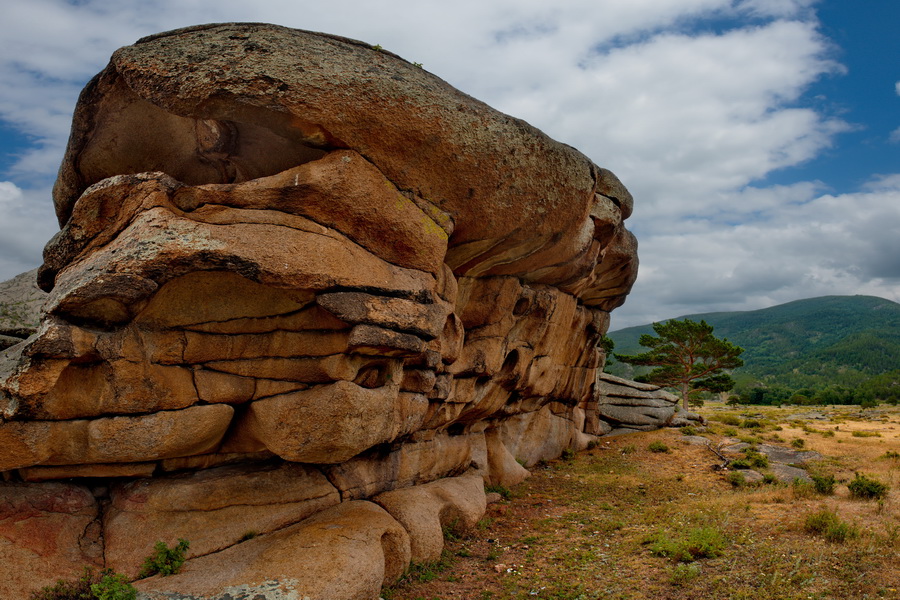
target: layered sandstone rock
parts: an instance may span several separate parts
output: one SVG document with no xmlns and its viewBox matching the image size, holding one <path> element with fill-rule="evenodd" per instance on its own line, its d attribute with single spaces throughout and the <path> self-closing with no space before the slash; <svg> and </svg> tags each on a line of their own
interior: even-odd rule
<svg viewBox="0 0 900 600">
<path fill-rule="evenodd" d="M 589 443 L 617 423 L 609 404 L 601 405 L 598 379 L 605 357 L 598 343 L 608 328 L 610 311 L 622 303 L 636 275 L 636 243 L 622 223 L 631 213 L 631 197 L 613 174 L 527 124 L 489 108 L 397 56 L 360 42 L 262 24 L 198 26 L 153 36 L 120 50 L 81 94 L 54 198 L 62 230 L 48 243 L 38 280 L 49 293 L 35 334 L 5 351 L 0 359 L 0 467 L 8 483 L 0 488 L 10 498 L 50 495 L 47 502 L 11 500 L 6 515 L 45 505 L 34 523 L 61 523 L 56 550 L 32 549 L 33 534 L 12 526 L 0 530 L 0 596 L 23 598 L 29 589 L 11 584 L 12 572 L 29 573 L 31 590 L 78 571 L 79 563 L 103 564 L 133 576 L 155 541 L 191 540 L 189 560 L 182 575 L 145 579 L 137 585 L 149 597 L 221 597 L 250 589 L 320 598 L 371 598 L 413 560 L 439 554 L 441 526 L 472 524 L 484 510 L 484 483 L 510 485 L 527 476 L 527 466 Z M 71 509 L 52 508 L 72 496 Z"/>
<path fill-rule="evenodd" d="M 605 373 L 599 373 L 597 413 L 604 424 L 605 434 L 616 434 L 652 430 L 667 426 L 678 427 L 695 424 L 705 424 L 703 418 L 696 413 L 685 410 L 680 406 L 678 397 L 652 384 L 641 383 L 621 378 Z"/>
</svg>

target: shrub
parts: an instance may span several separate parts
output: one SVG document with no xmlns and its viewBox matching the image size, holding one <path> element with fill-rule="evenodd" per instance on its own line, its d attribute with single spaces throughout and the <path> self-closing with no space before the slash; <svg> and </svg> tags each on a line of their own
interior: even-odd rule
<svg viewBox="0 0 900 600">
<path fill-rule="evenodd" d="M 680 428 L 680 431 L 683 435 L 694 436 L 698 434 L 698 431 L 692 426 L 685 426 Z"/>
<path fill-rule="evenodd" d="M 739 458 L 741 459 L 736 459 L 729 462 L 729 467 L 735 469 L 750 469 L 751 465 L 750 466 L 750 461 L 746 458 Z"/>
<path fill-rule="evenodd" d="M 834 489 L 836 482 L 834 476 L 830 475 L 819 475 L 811 474 L 810 476 L 813 482 L 813 486 L 816 492 L 823 495 L 830 495 L 834 493 Z"/>
<path fill-rule="evenodd" d="M 749 461 L 750 466 L 760 468 L 767 468 L 769 465 L 769 457 L 751 448 L 746 448 L 744 451 L 747 461 Z"/>
<path fill-rule="evenodd" d="M 137 591 L 128 581 L 124 575 L 109 572 L 104 574 L 99 582 L 91 585 L 91 590 L 98 600 L 136 600 Z"/>
<path fill-rule="evenodd" d="M 870 499 L 881 499 L 885 497 L 889 489 L 888 485 L 868 476 L 856 473 L 854 480 L 847 485 L 852 498 L 869 500 Z"/>
<path fill-rule="evenodd" d="M 621 453 L 624 455 L 632 454 L 636 451 L 636 447 L 630 444 L 625 446 L 621 449 Z"/>
<path fill-rule="evenodd" d="M 885 454 L 880 457 L 880 458 L 887 459 L 900 459 L 900 453 L 899 453 L 895 451 L 886 451 Z"/>
<path fill-rule="evenodd" d="M 797 449 L 800 449 L 805 447 L 805 440 L 801 438 L 797 438 L 793 440 L 792 439 L 791 446 Z"/>
<path fill-rule="evenodd" d="M 648 445 L 648 449 L 653 452 L 658 453 L 665 453 L 669 452 L 669 448 L 666 444 L 662 442 L 657 440 L 652 442 Z"/>
<path fill-rule="evenodd" d="M 561 459 L 565 461 L 569 461 L 573 460 L 576 454 L 574 450 L 570 448 L 567 448 L 562 451 Z"/>
<path fill-rule="evenodd" d="M 75 581 L 58 580 L 55 585 L 45 587 L 31 594 L 30 600 L 135 600 L 137 592 L 124 576 L 116 573 L 109 569 L 97 571 L 90 567 L 85 567 L 82 576 Z"/>
<path fill-rule="evenodd" d="M 143 578 L 158 574 L 166 576 L 175 574 L 179 572 L 186 559 L 185 554 L 189 546 L 189 542 L 183 539 L 179 539 L 177 545 L 173 548 L 169 548 L 163 541 L 158 541 L 154 547 L 154 553 L 149 556 L 145 559 L 140 572 L 137 578 Z"/>
<path fill-rule="evenodd" d="M 876 437 L 881 437 L 880 433 L 875 432 L 861 431 L 855 431 L 851 433 L 853 437 L 863 438 Z"/>
<path fill-rule="evenodd" d="M 720 422 L 726 425 L 735 426 L 741 426 L 741 420 L 737 417 L 733 415 L 719 415 L 711 418 Z"/>
<path fill-rule="evenodd" d="M 838 543 L 842 543 L 848 539 L 857 538 L 859 534 L 858 528 L 843 521 L 833 512 L 825 508 L 817 512 L 809 514 L 806 518 L 804 526 L 808 532 L 822 535 L 827 541 Z"/>
</svg>

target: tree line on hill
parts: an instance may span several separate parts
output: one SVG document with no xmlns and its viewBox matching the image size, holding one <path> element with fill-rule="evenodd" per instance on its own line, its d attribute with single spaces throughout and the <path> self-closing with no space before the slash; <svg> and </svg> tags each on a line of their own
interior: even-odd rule
<svg viewBox="0 0 900 600">
<path fill-rule="evenodd" d="M 729 373 L 736 383 L 729 396 L 734 403 L 777 405 L 851 404 L 873 406 L 878 403 L 900 404 L 900 305 L 885 299 L 865 296 L 831 296 L 797 301 L 756 311 L 694 315 L 689 319 L 704 320 L 715 328 L 715 334 L 743 348 L 744 366 Z M 615 353 L 625 355 L 643 350 L 638 343 L 641 336 L 654 333 L 652 324 L 610 332 L 608 344 L 615 344 Z M 611 359 L 606 370 L 612 374 L 632 378 L 647 376 L 648 369 Z M 691 400 L 698 403 L 712 394 L 697 391 L 691 393 Z"/>
</svg>

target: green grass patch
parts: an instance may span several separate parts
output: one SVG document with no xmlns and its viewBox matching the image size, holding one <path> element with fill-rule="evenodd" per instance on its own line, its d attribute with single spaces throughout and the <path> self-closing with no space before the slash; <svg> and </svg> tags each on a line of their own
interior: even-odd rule
<svg viewBox="0 0 900 600">
<path fill-rule="evenodd" d="M 652 442 L 648 445 L 648 449 L 652 452 L 657 453 L 668 453 L 670 450 L 668 446 L 664 443 L 658 440 Z"/>
<path fill-rule="evenodd" d="M 807 515 L 804 525 L 804 529 L 808 532 L 823 536 L 827 541 L 838 543 L 842 543 L 847 540 L 855 538 L 859 536 L 859 532 L 858 528 L 841 520 L 836 513 L 825 508 L 813 513 Z"/>
<path fill-rule="evenodd" d="M 710 526 L 692 528 L 684 532 L 671 533 L 667 532 L 658 532 L 644 541 L 649 544 L 651 553 L 657 556 L 669 558 L 677 562 L 687 563 L 704 558 L 711 558 L 719 556 L 723 553 L 726 542 L 725 535 L 716 527 Z"/>
</svg>

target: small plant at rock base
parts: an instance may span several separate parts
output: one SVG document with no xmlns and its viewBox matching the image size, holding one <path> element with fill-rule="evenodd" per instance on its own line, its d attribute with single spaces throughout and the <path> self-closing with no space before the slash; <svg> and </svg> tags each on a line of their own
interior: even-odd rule
<svg viewBox="0 0 900 600">
<path fill-rule="evenodd" d="M 683 435 L 694 436 L 698 434 L 698 432 L 696 428 L 692 426 L 685 426 L 680 428 L 680 431 Z"/>
<path fill-rule="evenodd" d="M 574 459 L 576 454 L 574 450 L 570 448 L 567 448 L 562 451 L 561 459 L 565 461 L 570 461 Z"/>
<path fill-rule="evenodd" d="M 249 540 L 253 539 L 258 536 L 258 532 L 254 530 L 249 530 L 243 534 L 239 540 L 239 542 L 249 541 Z"/>
<path fill-rule="evenodd" d="M 751 469 L 751 464 L 748 458 L 741 458 L 740 459 L 736 459 L 729 462 L 728 466 L 733 469 Z"/>
<path fill-rule="evenodd" d="M 91 590 L 97 600 L 136 600 L 137 590 L 132 586 L 124 575 L 105 571 L 99 582 L 91 585 Z"/>
<path fill-rule="evenodd" d="M 669 448 L 666 444 L 662 442 L 657 440 L 652 442 L 648 445 L 648 449 L 652 452 L 657 453 L 665 453 L 669 452 Z"/>
<path fill-rule="evenodd" d="M 848 484 L 848 488 L 852 498 L 869 500 L 872 499 L 881 499 L 885 497 L 889 489 L 888 485 L 876 479 L 856 472 L 855 479 Z"/>
<path fill-rule="evenodd" d="M 751 448 L 746 448 L 744 451 L 746 458 L 751 467 L 762 468 L 767 468 L 769 465 L 769 457 Z"/>
<path fill-rule="evenodd" d="M 726 476 L 726 481 L 731 484 L 735 488 L 741 488 L 746 486 L 746 479 L 744 475 L 738 471 L 731 471 Z"/>
<path fill-rule="evenodd" d="M 137 578 L 143 578 L 158 574 L 165 576 L 172 575 L 178 573 L 186 560 L 185 553 L 189 546 L 189 541 L 179 538 L 177 545 L 170 549 L 164 542 L 158 541 L 154 547 L 154 553 L 145 559 L 140 572 Z"/>
<path fill-rule="evenodd" d="M 636 451 L 636 447 L 630 444 L 625 446 L 621 449 L 621 453 L 624 455 L 632 454 Z"/>
<path fill-rule="evenodd" d="M 82 575 L 78 580 L 72 581 L 58 580 L 54 585 L 45 587 L 31 594 L 30 600 L 135 600 L 137 592 L 124 576 L 116 573 L 109 569 L 97 571 L 90 567 L 85 567 Z"/>
<path fill-rule="evenodd" d="M 797 438 L 793 440 L 792 439 L 791 446 L 797 449 L 801 449 L 805 447 L 805 440 L 801 438 Z"/>
<path fill-rule="evenodd" d="M 511 496 L 512 492 L 507 486 L 499 485 L 489 485 L 485 486 L 485 494 L 494 493 L 499 494 L 502 498 L 508 500 Z"/>
<path fill-rule="evenodd" d="M 838 543 L 842 543 L 847 540 L 858 537 L 859 533 L 858 528 L 843 521 L 832 511 L 824 508 L 819 511 L 807 515 L 804 525 L 805 530 L 809 532 L 821 535 L 828 541 Z"/>
</svg>

